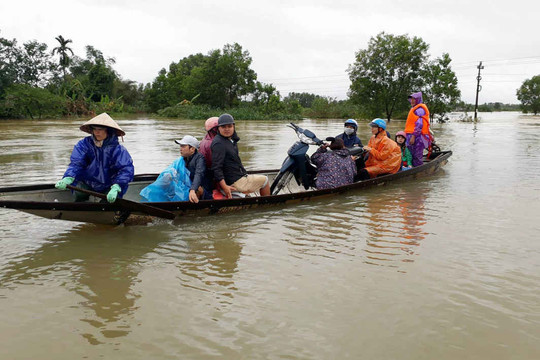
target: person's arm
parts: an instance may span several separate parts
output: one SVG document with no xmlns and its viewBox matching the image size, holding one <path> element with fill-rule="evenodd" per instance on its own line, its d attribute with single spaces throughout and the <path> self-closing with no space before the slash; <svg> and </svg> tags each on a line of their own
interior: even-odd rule
<svg viewBox="0 0 540 360">
<path fill-rule="evenodd" d="M 87 166 L 86 161 L 86 157 L 88 150 L 87 144 L 85 143 L 85 139 L 81 139 L 74 147 L 72 153 L 70 157 L 70 163 L 63 176 L 64 177 L 70 177 L 76 179 L 80 179 L 80 176 L 86 167 Z"/>
<path fill-rule="evenodd" d="M 323 157 L 323 154 L 327 152 L 327 150 L 328 144 L 323 144 L 325 145 L 320 146 L 316 151 L 311 157 L 311 161 L 316 165 L 320 165 L 321 162 Z"/>
<path fill-rule="evenodd" d="M 224 161 L 225 157 L 225 148 L 223 144 L 217 142 L 213 142 L 211 147 L 212 159 L 212 164 L 211 169 L 213 173 L 215 181 L 219 183 L 224 179 L 223 166 Z"/>
<path fill-rule="evenodd" d="M 204 157 L 202 156 L 198 156 L 196 160 L 195 167 L 195 171 L 191 187 L 190 189 L 195 191 L 201 186 L 206 169 Z"/>
<path fill-rule="evenodd" d="M 412 166 L 412 155 L 408 148 L 405 148 L 405 158 L 407 162 L 407 166 L 410 167 Z"/>
<path fill-rule="evenodd" d="M 113 156 L 115 175 L 111 179 L 111 184 L 118 184 L 121 189 L 121 194 L 123 194 L 127 191 L 128 185 L 133 180 L 134 174 L 134 168 L 133 161 L 129 153 L 125 147 L 119 144 L 114 151 Z"/>
<path fill-rule="evenodd" d="M 374 148 L 375 147 L 371 148 L 370 152 L 370 156 L 374 157 L 377 160 L 382 161 L 386 159 L 387 159 L 391 152 L 391 145 L 390 141 L 386 140 L 388 141 L 383 141 L 382 147 L 378 149 Z"/>
<path fill-rule="evenodd" d="M 420 107 L 414 111 L 414 114 L 419 117 L 418 118 L 415 123 L 415 127 L 413 133 L 414 136 L 416 137 L 420 136 L 422 131 L 423 125 L 423 119 L 422 117 L 426 115 L 424 108 Z"/>
<path fill-rule="evenodd" d="M 204 155 L 203 157 L 201 153 L 196 159 L 194 175 L 189 194 L 189 199 L 191 202 L 198 203 L 199 200 L 196 193 L 202 183 L 206 170 L 206 165 Z"/>
</svg>

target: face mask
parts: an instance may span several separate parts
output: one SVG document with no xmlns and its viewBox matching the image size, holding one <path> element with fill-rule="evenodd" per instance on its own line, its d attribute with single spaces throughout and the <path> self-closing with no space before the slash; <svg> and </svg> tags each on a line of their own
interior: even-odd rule
<svg viewBox="0 0 540 360">
<path fill-rule="evenodd" d="M 348 128 L 347 126 L 344 130 L 345 134 L 350 135 L 354 133 L 354 129 L 352 128 Z"/>
</svg>

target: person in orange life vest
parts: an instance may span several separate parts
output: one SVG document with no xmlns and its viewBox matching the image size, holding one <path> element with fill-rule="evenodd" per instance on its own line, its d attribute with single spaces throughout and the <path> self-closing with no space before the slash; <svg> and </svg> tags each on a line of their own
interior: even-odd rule
<svg viewBox="0 0 540 360">
<path fill-rule="evenodd" d="M 401 167 L 401 150 L 398 144 L 387 136 L 386 129 L 386 122 L 382 119 L 375 119 L 369 124 L 373 135 L 369 140 L 368 145 L 362 148 L 368 153 L 368 158 L 365 162 L 365 168 L 358 171 L 357 180 L 364 180 L 375 177 L 382 174 L 392 174 L 398 172 Z"/>
<path fill-rule="evenodd" d="M 411 105 L 411 108 L 408 115 L 405 127 L 405 133 L 407 134 L 406 141 L 407 146 L 412 156 L 412 165 L 415 167 L 423 164 L 423 150 L 429 147 L 431 140 L 429 128 L 429 111 L 427 107 L 423 102 L 421 92 L 417 92 L 410 95 L 408 99 Z"/>
</svg>

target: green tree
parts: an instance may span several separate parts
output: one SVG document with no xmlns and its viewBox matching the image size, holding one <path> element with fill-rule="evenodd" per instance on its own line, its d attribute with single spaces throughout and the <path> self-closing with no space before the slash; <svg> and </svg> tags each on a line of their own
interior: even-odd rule
<svg viewBox="0 0 540 360">
<path fill-rule="evenodd" d="M 238 103 L 240 97 L 248 94 L 255 90 L 256 73 L 250 67 L 252 60 L 248 51 L 243 51 L 241 46 L 237 43 L 224 45 L 223 53 L 216 64 L 216 71 L 221 75 L 219 81 L 220 86 L 225 90 L 225 94 L 222 106 L 226 106 L 231 107 Z"/>
<path fill-rule="evenodd" d="M 68 54 L 69 51 L 73 57 L 74 54 L 71 48 L 66 46 L 73 41 L 70 39 L 64 39 L 62 35 L 60 35 L 55 38 L 59 43 L 60 45 L 52 49 L 52 55 L 58 54 L 60 57 L 59 64 L 62 69 L 63 73 L 63 78 L 66 79 L 66 68 L 70 66 L 71 59 Z"/>
<path fill-rule="evenodd" d="M 279 92 L 278 92 L 276 87 L 271 84 L 267 84 L 257 81 L 255 85 L 255 89 L 252 94 L 252 101 L 254 105 L 259 106 L 264 106 L 268 104 L 272 96 L 276 96 L 280 98 Z"/>
<path fill-rule="evenodd" d="M 39 118 L 48 117 L 55 117 L 63 114 L 66 109 L 66 98 L 54 94 L 45 89 L 31 86 L 27 84 L 12 84 L 7 90 L 3 106 L 0 106 L 0 112 L 3 117 L 10 117 L 14 118 L 21 117 Z"/>
<path fill-rule="evenodd" d="M 72 75 L 80 84 L 84 90 L 84 95 L 93 101 L 97 102 L 101 101 L 102 97 L 112 97 L 114 88 L 115 81 L 119 77 L 112 67 L 115 62 L 115 58 L 106 58 L 102 52 L 89 44 L 86 48 L 86 58 L 82 59 L 76 56 L 72 58 L 70 69 Z M 69 97 L 73 94 L 67 94 Z"/>
<path fill-rule="evenodd" d="M 113 98 L 120 100 L 125 104 L 133 106 L 142 107 L 142 102 L 144 97 L 143 86 L 134 81 L 130 80 L 124 80 L 120 78 L 116 78 L 114 81 L 113 90 L 112 94 Z"/>
<path fill-rule="evenodd" d="M 239 104 L 241 97 L 251 94 L 255 89 L 256 74 L 250 67 L 252 61 L 248 51 L 243 51 L 241 46 L 237 43 L 225 45 L 222 50 L 212 50 L 207 55 L 199 54 L 191 55 L 182 59 L 177 63 L 170 64 L 168 73 L 164 68 L 151 85 L 146 87 L 145 91 L 147 104 L 152 111 L 175 105 L 184 100 L 197 99 L 197 103 L 222 108 L 229 107 Z"/>
<path fill-rule="evenodd" d="M 320 97 L 320 95 L 304 92 L 300 93 L 290 92 L 287 97 L 285 97 L 284 101 L 295 100 L 299 102 L 302 107 L 307 108 L 311 108 L 312 104 L 315 99 Z"/>
<path fill-rule="evenodd" d="M 382 32 L 370 40 L 367 48 L 357 52 L 354 64 L 349 66 L 348 71 L 351 82 L 349 96 L 354 103 L 363 105 L 370 117 L 384 116 L 389 122 L 393 113 L 402 110 L 406 110 L 407 104 L 405 100 L 412 90 L 420 88 L 422 84 L 420 76 L 427 55 L 428 45 L 420 38 L 416 37 L 410 38 L 406 35 L 396 36 Z"/>
<path fill-rule="evenodd" d="M 431 120 L 435 117 L 439 119 L 443 119 L 445 115 L 457 105 L 460 99 L 461 93 L 458 87 L 458 81 L 455 74 L 450 67 L 451 59 L 448 53 L 444 53 L 442 57 L 428 63 L 425 69 L 422 73 L 425 82 L 425 86 L 423 89 L 424 101 L 428 104 Z"/>
<path fill-rule="evenodd" d="M 525 80 L 521 86 L 517 91 L 517 98 L 521 103 L 521 107 L 524 113 L 532 112 L 536 116 L 540 111 L 540 75 L 536 75 L 529 79 Z"/>
<path fill-rule="evenodd" d="M 20 58 L 20 54 L 21 50 L 17 46 L 17 41 L 14 39 L 11 40 L 0 37 L 0 100 L 4 96 L 6 89 L 13 83 L 17 82 L 19 69 L 18 64 L 18 59 Z"/>
<path fill-rule="evenodd" d="M 100 101 L 104 97 L 112 97 L 115 81 L 118 78 L 114 70 L 103 63 L 100 62 L 95 64 L 88 73 L 88 84 L 87 91 L 93 101 Z"/>
<path fill-rule="evenodd" d="M 151 84 L 147 84 L 144 90 L 145 96 L 145 100 L 146 104 L 150 111 L 155 112 L 168 106 L 171 106 L 170 99 L 168 95 L 168 85 L 167 72 L 165 69 L 161 69 L 158 75 Z"/>
<path fill-rule="evenodd" d="M 51 59 L 51 55 L 47 50 L 47 44 L 35 41 L 30 41 L 23 44 L 23 51 L 19 59 L 20 72 L 19 73 L 19 82 L 25 84 L 37 87 L 45 87 L 53 76 L 57 68 Z"/>
</svg>

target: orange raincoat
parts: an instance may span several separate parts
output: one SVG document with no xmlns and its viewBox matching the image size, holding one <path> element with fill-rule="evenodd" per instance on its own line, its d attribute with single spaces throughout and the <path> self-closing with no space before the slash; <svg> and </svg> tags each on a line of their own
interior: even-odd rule
<svg viewBox="0 0 540 360">
<path fill-rule="evenodd" d="M 371 178 L 373 178 L 381 174 L 392 174 L 398 172 L 401 166 L 401 150 L 398 144 L 387 136 L 386 131 L 380 131 L 377 135 L 370 138 L 368 145 L 371 149 L 368 159 L 366 161 L 366 167 L 365 167 Z"/>
</svg>

